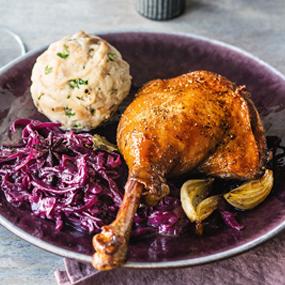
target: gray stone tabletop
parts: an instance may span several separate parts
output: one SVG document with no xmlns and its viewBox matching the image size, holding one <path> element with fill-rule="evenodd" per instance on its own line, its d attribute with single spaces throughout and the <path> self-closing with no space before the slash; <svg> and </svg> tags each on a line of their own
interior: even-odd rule
<svg viewBox="0 0 285 285">
<path fill-rule="evenodd" d="M 28 51 L 42 47 L 67 35 L 74 34 L 80 30 L 95 34 L 119 31 L 158 31 L 180 33 L 189 33 L 214 39 L 236 46 L 260 58 L 285 74 L 285 0 L 186 0 L 186 11 L 179 17 L 166 21 L 154 21 L 145 18 L 135 11 L 133 0 L 83 0 L 79 1 L 47 0 L 43 1 L 29 0 L 24 1 L 12 0 L 0 0 L 0 26 L 10 29 L 21 37 Z M 37 284 L 41 285 L 56 284 L 53 273 L 58 269 L 63 270 L 64 266 L 62 258 L 46 252 L 18 238 L 0 226 L 0 284 Z M 264 284 L 285 284 L 285 272 L 283 280 L 273 278 L 281 275 L 285 264 L 283 256 L 283 268 L 270 268 L 268 275 L 264 277 Z M 285 232 L 277 237 L 254 250 L 259 254 L 270 251 L 270 246 L 277 244 L 284 245 Z M 229 280 L 229 284 L 240 284 L 237 280 Z M 199 280 L 195 279 L 195 283 L 190 282 L 187 284 L 199 284 Z M 203 268 L 199 272 L 203 274 Z"/>
</svg>

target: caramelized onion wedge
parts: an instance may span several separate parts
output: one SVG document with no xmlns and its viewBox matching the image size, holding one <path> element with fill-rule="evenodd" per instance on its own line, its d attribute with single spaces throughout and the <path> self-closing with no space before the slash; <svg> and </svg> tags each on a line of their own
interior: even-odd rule
<svg viewBox="0 0 285 285">
<path fill-rule="evenodd" d="M 200 203 L 208 196 L 211 190 L 214 179 L 212 178 L 208 178 L 210 179 L 198 180 L 189 180 L 185 182 L 182 186 L 180 194 L 181 195 L 181 199 L 182 207 L 186 215 L 187 215 L 191 222 L 196 222 L 200 223 L 202 220 L 198 213 L 197 212 L 197 208 Z M 200 212 L 201 213 L 204 211 Z"/>
<path fill-rule="evenodd" d="M 216 196 L 212 196 L 205 199 L 199 203 L 196 210 L 197 214 L 201 221 L 206 219 L 207 218 L 212 214 L 214 210 L 218 209 L 220 203 L 221 197 L 220 195 L 214 195 Z"/>
<path fill-rule="evenodd" d="M 243 210 L 253 209 L 255 207 L 265 200 L 265 199 L 270 193 L 273 186 L 273 182 L 274 180 L 273 175 L 273 171 L 267 169 L 264 174 L 260 180 L 253 180 L 243 184 L 223 196 L 227 202 L 236 208 Z"/>
<path fill-rule="evenodd" d="M 197 221 L 196 222 L 196 233 L 200 235 L 202 235 L 203 230 L 203 226 L 202 221 L 209 217 L 213 212 L 219 208 L 220 203 L 221 199 L 221 195 L 214 195 L 216 196 L 212 196 L 205 199 L 199 203 L 196 210 L 199 220 Z"/>
</svg>

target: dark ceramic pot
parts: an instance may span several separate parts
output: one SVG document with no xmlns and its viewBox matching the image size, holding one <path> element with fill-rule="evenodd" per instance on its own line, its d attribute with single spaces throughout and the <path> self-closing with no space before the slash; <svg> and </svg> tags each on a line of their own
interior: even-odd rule
<svg viewBox="0 0 285 285">
<path fill-rule="evenodd" d="M 150 19 L 156 20 L 160 20 L 162 21 L 171 19 L 176 17 L 180 15 L 184 12 L 185 6 L 185 0 L 136 0 L 135 3 L 136 10 L 142 15 Z"/>
</svg>

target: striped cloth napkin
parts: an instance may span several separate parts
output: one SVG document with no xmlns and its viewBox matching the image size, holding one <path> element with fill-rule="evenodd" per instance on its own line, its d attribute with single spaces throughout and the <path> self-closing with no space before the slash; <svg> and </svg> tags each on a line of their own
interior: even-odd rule
<svg viewBox="0 0 285 285">
<path fill-rule="evenodd" d="M 146 284 L 151 285 L 195 285 L 199 284 L 208 285 L 214 285 L 227 284 L 231 285 L 238 284 L 245 285 L 249 284 L 260 285 L 278 285 L 285 284 L 285 231 L 278 236 L 262 245 L 238 256 L 212 263 L 193 267 L 174 269 L 148 270 L 144 270 L 120 268 L 109 271 L 99 271 L 95 269 L 89 264 L 84 264 L 74 261 L 68 259 L 64 259 L 66 271 L 56 271 L 55 276 L 58 285 L 103 285 L 107 284 L 124 285 L 142 285 Z"/>
</svg>

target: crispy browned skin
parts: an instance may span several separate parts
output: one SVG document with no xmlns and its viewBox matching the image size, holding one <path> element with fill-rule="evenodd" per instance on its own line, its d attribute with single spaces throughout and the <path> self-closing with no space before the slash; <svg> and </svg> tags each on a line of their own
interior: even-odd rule
<svg viewBox="0 0 285 285">
<path fill-rule="evenodd" d="M 130 192 L 136 197 L 137 205 L 132 204 L 132 209 L 136 209 L 139 202 L 140 191 L 132 191 L 130 181 L 136 181 L 135 185 L 143 185 L 142 200 L 147 205 L 154 206 L 161 198 L 169 193 L 169 189 L 166 183 L 166 178 L 193 171 L 199 171 L 212 176 L 245 180 L 259 178 L 263 173 L 267 155 L 265 135 L 257 112 L 244 87 L 236 88 L 224 77 L 204 71 L 197 71 L 167 80 L 155 80 L 145 85 L 139 92 L 135 100 L 129 105 L 119 123 L 117 135 L 118 148 L 123 155 L 129 169 L 129 176 L 122 208 L 114 223 L 118 224 L 121 215 L 124 222 L 127 216 L 133 215 L 135 211 L 129 211 L 128 201 Z M 102 234 L 108 240 L 118 240 L 123 237 L 128 241 L 130 225 L 125 226 L 118 230 L 113 232 L 112 237 Z M 108 267 L 112 263 L 112 259 L 117 261 L 112 266 L 122 265 L 126 258 L 126 253 L 112 251 L 112 255 L 108 254 Z M 106 242 L 99 245 L 106 250 L 110 244 Z M 100 269 L 97 263 L 93 262 L 94 266 Z M 107 259 L 101 254 L 100 259 Z M 132 217 L 127 219 L 132 222 Z M 96 241 L 94 245 L 96 250 Z"/>
</svg>

